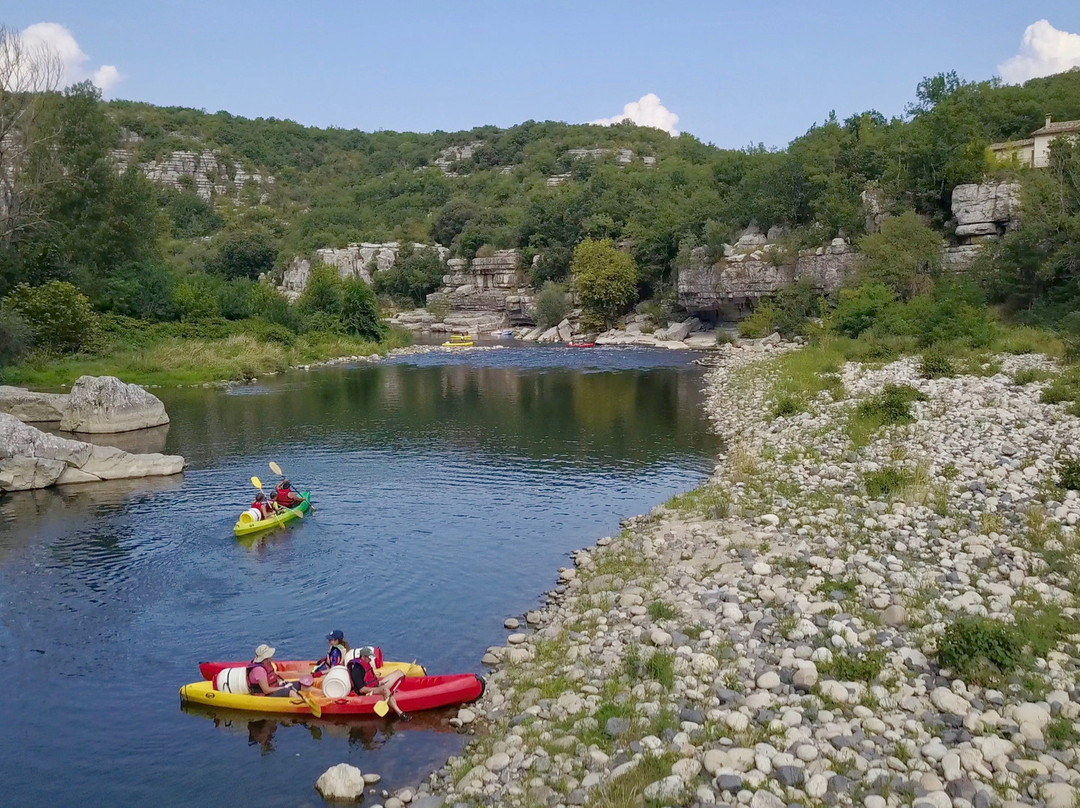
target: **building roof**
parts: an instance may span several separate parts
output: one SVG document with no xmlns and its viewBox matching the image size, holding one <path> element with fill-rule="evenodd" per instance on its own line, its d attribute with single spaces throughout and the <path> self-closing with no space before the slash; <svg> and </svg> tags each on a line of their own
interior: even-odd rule
<svg viewBox="0 0 1080 808">
<path fill-rule="evenodd" d="M 991 150 L 998 151 L 1009 149 L 1015 149 L 1027 146 L 1034 146 L 1034 138 L 1025 138 L 1027 139 L 1012 141 L 991 143 L 989 147 Z"/>
<path fill-rule="evenodd" d="M 1080 120 L 1052 122 L 1047 125 L 1032 132 L 1032 136 L 1043 135 L 1053 135 L 1080 131 Z"/>
</svg>

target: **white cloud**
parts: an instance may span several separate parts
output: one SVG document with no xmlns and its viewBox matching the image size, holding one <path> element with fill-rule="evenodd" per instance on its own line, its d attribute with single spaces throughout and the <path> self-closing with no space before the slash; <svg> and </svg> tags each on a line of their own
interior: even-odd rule
<svg viewBox="0 0 1080 808">
<path fill-rule="evenodd" d="M 592 121 L 593 124 L 608 125 L 619 123 L 628 120 L 638 125 L 658 128 L 676 137 L 679 133 L 676 127 L 679 120 L 679 116 L 665 107 L 655 93 L 648 93 L 636 101 L 626 104 L 621 115 Z"/>
<path fill-rule="evenodd" d="M 95 69 L 88 66 L 89 57 L 83 51 L 69 29 L 57 23 L 44 22 L 31 25 L 22 31 L 19 36 L 26 49 L 32 51 L 47 51 L 58 59 L 62 69 L 60 80 L 61 87 L 89 79 L 105 94 L 122 79 L 122 75 L 114 65 L 103 65 Z"/>
<path fill-rule="evenodd" d="M 1021 83 L 1029 79 L 1063 72 L 1080 65 L 1080 34 L 1058 30 L 1044 18 L 1027 27 L 1022 38 L 1019 53 L 998 66 L 1001 77 L 1006 83 Z"/>
</svg>

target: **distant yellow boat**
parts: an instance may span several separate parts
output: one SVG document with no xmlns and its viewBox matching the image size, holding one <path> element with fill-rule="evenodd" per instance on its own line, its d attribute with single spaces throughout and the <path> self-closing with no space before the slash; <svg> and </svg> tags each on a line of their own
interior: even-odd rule
<svg viewBox="0 0 1080 808">
<path fill-rule="evenodd" d="M 473 347 L 474 343 L 472 337 L 467 334 L 452 334 L 449 340 L 443 343 L 442 342 L 442 347 Z"/>
</svg>

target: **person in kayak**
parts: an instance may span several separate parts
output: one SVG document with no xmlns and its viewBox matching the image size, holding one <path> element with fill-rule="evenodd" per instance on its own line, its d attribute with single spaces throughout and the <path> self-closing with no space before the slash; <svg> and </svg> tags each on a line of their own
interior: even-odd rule
<svg viewBox="0 0 1080 808">
<path fill-rule="evenodd" d="M 313 685 L 313 677 L 306 674 L 294 682 L 287 682 L 278 675 L 273 665 L 272 658 L 276 650 L 265 643 L 257 647 L 252 661 L 247 667 L 247 680 L 252 695 L 260 695 L 278 697 L 289 695 L 294 692 L 299 692 L 303 687 Z"/>
<path fill-rule="evenodd" d="M 334 630 L 325 637 L 330 645 L 327 654 L 317 662 L 312 672 L 313 676 L 321 676 L 331 667 L 344 664 L 345 656 L 350 649 L 341 630 Z"/>
<path fill-rule="evenodd" d="M 379 677 L 375 672 L 373 657 L 374 649 L 368 645 L 359 649 L 356 657 L 347 664 L 354 692 L 360 695 L 378 694 L 383 697 L 399 719 L 409 721 L 409 717 L 399 708 L 394 697 L 393 692 L 397 684 L 406 675 L 400 671 L 395 671 L 383 677 Z"/>
<path fill-rule="evenodd" d="M 302 502 L 303 498 L 292 489 L 289 479 L 283 479 L 276 490 L 275 495 L 275 503 L 280 506 L 290 508 Z"/>
<path fill-rule="evenodd" d="M 276 515 L 275 503 L 268 500 L 263 492 L 259 492 L 251 506 L 252 509 L 258 510 L 263 518 L 267 518 Z"/>
</svg>

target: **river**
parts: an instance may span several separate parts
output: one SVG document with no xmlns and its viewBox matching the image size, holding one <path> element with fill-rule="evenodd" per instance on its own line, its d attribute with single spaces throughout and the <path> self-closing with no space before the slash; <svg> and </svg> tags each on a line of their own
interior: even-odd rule
<svg viewBox="0 0 1080 808">
<path fill-rule="evenodd" d="M 408 725 L 389 721 L 303 722 L 182 710 L 177 690 L 198 677 L 198 660 L 247 658 L 262 641 L 277 647 L 279 658 L 313 658 L 325 652 L 324 634 L 341 627 L 351 644 L 380 644 L 389 659 L 419 659 L 432 673 L 483 672 L 479 660 L 487 646 L 504 642 L 503 620 L 539 605 L 571 551 L 617 530 L 620 518 L 642 512 L 699 482 L 710 471 L 717 446 L 700 407 L 701 372 L 687 352 L 536 347 L 402 357 L 378 364 L 294 372 L 229 389 L 159 389 L 173 422 L 168 428 L 116 437 L 125 449 L 175 451 L 189 460 L 183 476 L 13 494 L 0 498 L 0 666 L 6 672 L 0 710 L 1 804 L 20 806 L 48 804 L 181 806 L 252 802 L 265 806 L 323 805 L 312 784 L 326 767 L 343 761 L 382 775 L 387 789 L 413 784 L 465 744 L 446 724 L 454 709 L 418 716 Z M 230 526 L 254 495 L 249 476 L 272 480 L 268 461 L 277 461 L 300 488 L 311 488 L 317 512 L 254 542 L 235 541 Z"/>
</svg>

